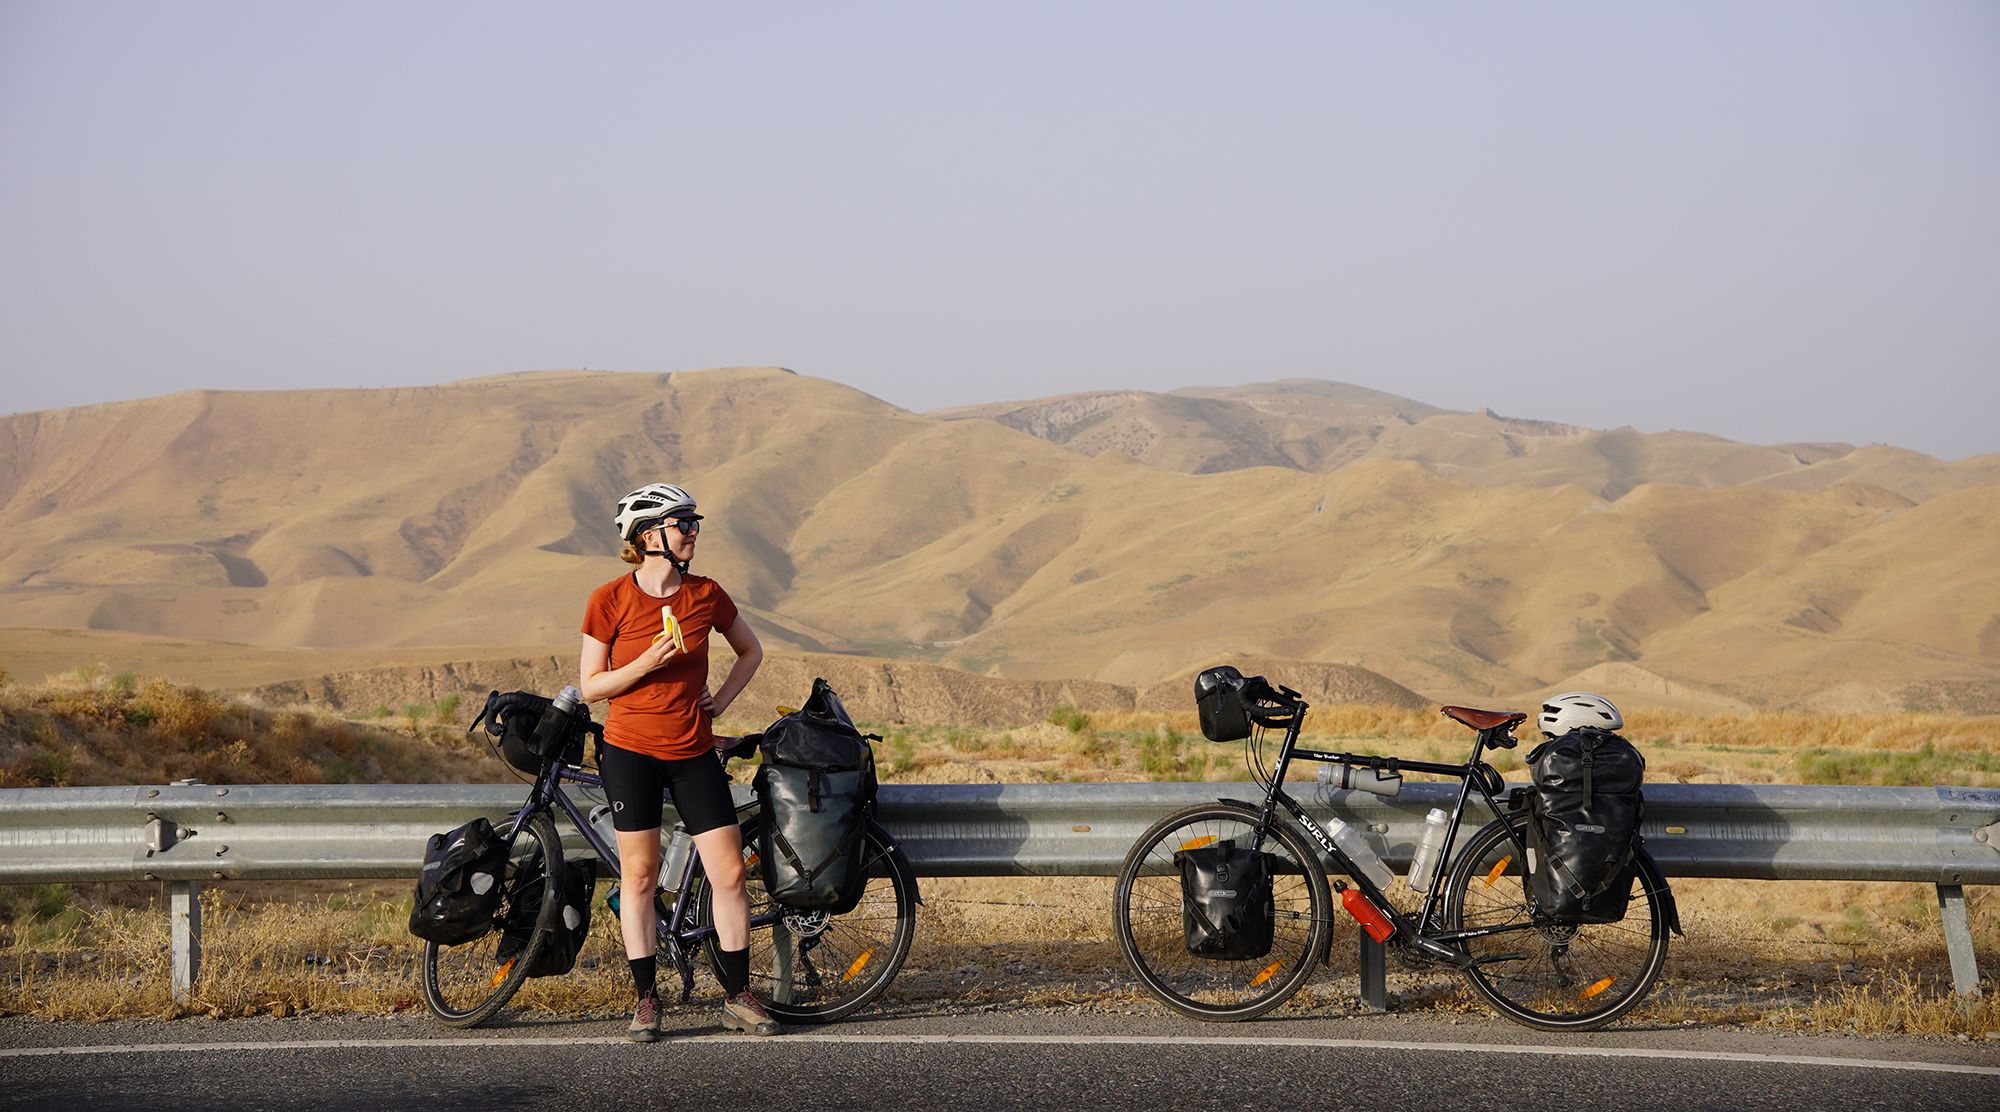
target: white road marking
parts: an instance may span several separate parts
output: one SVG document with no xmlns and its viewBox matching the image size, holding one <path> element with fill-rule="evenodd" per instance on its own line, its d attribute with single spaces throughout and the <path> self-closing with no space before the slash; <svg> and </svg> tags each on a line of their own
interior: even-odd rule
<svg viewBox="0 0 2000 1112">
<path fill-rule="evenodd" d="M 1166 1046 L 1207 1047 L 1224 1046 L 1269 1049 L 1334 1049 L 1427 1052 L 1453 1051 L 1472 1053 L 1566 1057 L 1663 1059 L 2000 1076 L 2000 1067 L 1896 1060 L 1663 1049 L 1659 1048 L 1437 1043 L 1283 1037 L 1047 1035 L 857 1034 L 818 1033 L 785 1035 L 775 1042 L 738 1035 L 665 1036 L 662 1043 L 754 1047 L 808 1043 L 883 1045 Z M 242 1052 L 313 1050 L 514 1047 L 522 1044 L 553 1047 L 599 1045 L 636 1046 L 619 1036 L 502 1037 L 466 1038 L 187 1043 L 14 1048 L 0 1049 L 0 1059 L 51 1056 L 237 1051 Z"/>
</svg>

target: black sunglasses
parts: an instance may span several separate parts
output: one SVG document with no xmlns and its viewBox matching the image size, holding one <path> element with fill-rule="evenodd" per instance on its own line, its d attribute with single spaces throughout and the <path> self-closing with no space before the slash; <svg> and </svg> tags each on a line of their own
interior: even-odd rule
<svg viewBox="0 0 2000 1112">
<path fill-rule="evenodd" d="M 665 519 L 656 523 L 656 527 L 663 529 L 672 528 L 677 529 L 684 536 L 691 536 L 699 532 L 701 527 L 699 518 L 685 517 Z"/>
</svg>

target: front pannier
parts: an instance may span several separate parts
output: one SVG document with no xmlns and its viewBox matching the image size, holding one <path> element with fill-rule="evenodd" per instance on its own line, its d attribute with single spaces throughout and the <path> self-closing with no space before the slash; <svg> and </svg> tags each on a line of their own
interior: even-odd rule
<svg viewBox="0 0 2000 1112">
<path fill-rule="evenodd" d="M 477 938 L 491 931 L 500 900 L 509 849 L 507 840 L 496 833 L 487 818 L 479 817 L 449 832 L 434 835 L 428 840 L 424 862 L 416 884 L 409 926 L 412 935 L 443 945 L 457 945 Z"/>
<path fill-rule="evenodd" d="M 1624 917 L 1636 871 L 1636 850 L 1643 811 L 1643 755 L 1616 733 L 1585 727 L 1544 743 L 1526 757 L 1535 787 L 1529 803 L 1528 842 L 1528 891 L 1543 912 L 1563 921 L 1589 923 L 1616 922 Z"/>
<path fill-rule="evenodd" d="M 1252 722 L 1244 693 L 1248 680 L 1234 666 L 1222 665 L 1204 670 L 1195 677 L 1194 688 L 1201 731 L 1208 740 L 1218 742 L 1242 740 L 1250 735 Z"/>
<path fill-rule="evenodd" d="M 1191 954 L 1212 959 L 1237 960 L 1261 957 L 1270 951 L 1273 939 L 1275 915 L 1270 854 L 1238 847 L 1229 840 L 1175 852 L 1174 860 L 1181 873 L 1185 946 Z"/>
<path fill-rule="evenodd" d="M 869 735 L 860 734 L 826 680 L 817 678 L 804 707 L 777 720 L 765 730 L 760 747 L 762 760 L 752 784 L 764 811 L 757 846 L 762 881 L 771 899 L 785 907 L 842 914 L 859 904 L 867 882 L 864 831 L 873 812 L 877 781 Z"/>
<path fill-rule="evenodd" d="M 559 892 L 561 904 L 550 938 L 526 972 L 530 979 L 569 973 L 589 933 L 592 897 L 596 878 L 596 861 L 589 859 L 565 863 Z M 521 891 L 506 920 L 496 959 L 504 966 L 527 947 L 541 914 L 545 869 L 539 856 L 531 872 L 517 879 Z"/>
</svg>

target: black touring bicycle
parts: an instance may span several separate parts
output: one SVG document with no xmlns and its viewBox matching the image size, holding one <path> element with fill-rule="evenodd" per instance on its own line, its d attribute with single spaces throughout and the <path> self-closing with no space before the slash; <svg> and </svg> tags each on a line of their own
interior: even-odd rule
<svg viewBox="0 0 2000 1112">
<path fill-rule="evenodd" d="M 1369 934 L 1409 967 L 1456 969 L 1500 1015 L 1542 1029 L 1587 1030 L 1606 1025 L 1639 1004 L 1662 971 L 1670 932 L 1681 933 L 1672 893 L 1659 869 L 1640 844 L 1607 895 L 1581 914 L 1556 915 L 1542 909 L 1530 876 L 1531 814 L 1502 801 L 1508 786 L 1481 754 L 1518 745 L 1512 731 L 1527 715 L 1446 705 L 1442 713 L 1476 732 L 1471 757 L 1462 765 L 1312 750 L 1298 744 L 1308 705 L 1294 690 L 1225 667 L 1204 672 L 1196 682 L 1203 732 L 1213 741 L 1246 740 L 1246 761 L 1265 792 L 1261 801 L 1223 800 L 1192 806 L 1161 819 L 1143 834 L 1122 865 L 1114 895 L 1115 930 L 1126 957 L 1149 992 L 1182 1014 L 1205 1020 L 1241 1020 L 1264 1014 L 1294 994 L 1331 950 L 1335 897 Z M 1285 775 L 1295 759 L 1329 762 L 1334 785 L 1391 796 L 1405 771 L 1455 778 L 1462 782 L 1416 908 L 1399 908 L 1387 891 L 1392 877 L 1359 832 L 1334 819 L 1330 834 L 1284 789 Z M 1496 817 L 1462 840 L 1459 825 L 1475 793 Z M 1264 761 L 1265 728 L 1284 731 L 1273 766 Z"/>
</svg>

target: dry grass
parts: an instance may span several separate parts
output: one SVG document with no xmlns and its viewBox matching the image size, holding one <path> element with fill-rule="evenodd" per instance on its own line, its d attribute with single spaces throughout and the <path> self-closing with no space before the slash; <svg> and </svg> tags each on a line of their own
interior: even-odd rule
<svg viewBox="0 0 2000 1112">
<path fill-rule="evenodd" d="M 395 720 L 356 723 L 316 709 L 266 709 L 195 687 L 99 668 L 84 668 L 37 686 L 0 686 L 0 787 L 51 787 L 112 784 L 155 784 L 190 777 L 209 783 L 415 783 L 498 778 L 502 771 L 482 742 L 464 734 L 457 705 L 414 708 Z"/>
<path fill-rule="evenodd" d="M 2000 718 L 1927 715 L 1801 715 L 1781 713 L 1717 716 L 1642 711 L 1633 715 L 1625 732 L 1645 753 L 1653 782 L 2000 786 Z M 1241 746 L 1208 744 L 1191 713 L 1088 711 L 1058 706 L 1043 723 L 1010 727 L 876 725 L 887 739 L 886 779 L 939 783 L 964 778 L 1028 781 L 1164 780 L 1225 780 L 1245 778 Z M 1354 704 L 1313 708 L 1302 740 L 1315 748 L 1450 762 L 1465 760 L 1471 745 L 1470 731 L 1435 712 Z M 1534 744 L 1528 727 L 1520 748 L 1488 757 L 1509 780 L 1526 780 L 1522 758 Z M 1309 778 L 1314 768 L 1302 765 L 1293 775 Z"/>
<path fill-rule="evenodd" d="M 0 939 L 0 1012 L 87 1021 L 115 1018 L 317 1013 L 386 1013 L 421 1008 L 415 982 L 419 946 L 403 930 L 408 904 L 401 884 L 346 884 L 285 899 L 269 899 L 270 887 L 214 886 L 203 891 L 203 975 L 193 999 L 177 1004 L 169 992 L 167 919 L 161 895 L 123 906 L 55 886 L 9 890 L 8 926 Z M 1981 1037 L 2000 1028 L 1996 995 L 1965 1002 L 1953 996 L 1932 889 L 1922 885 L 1706 881 L 1682 879 L 1675 887 L 1689 935 L 1673 942 L 1666 975 L 1631 1024 L 1736 1023 L 1795 1030 Z M 1106 1012 L 1152 1007 L 1127 972 L 1111 934 L 1108 878 L 934 878 L 926 881 L 917 941 L 884 1006 L 942 1012 L 1056 1004 Z M 612 918 L 599 904 L 579 967 L 568 975 L 529 982 L 515 1002 L 523 1010 L 611 1019 L 629 1006 L 630 987 Z M 1390 984 L 1402 1010 L 1478 1014 L 1484 1008 L 1452 973 L 1402 971 L 1391 963 Z M 1342 923 L 1331 962 L 1296 999 L 1295 1008 L 1357 1009 L 1355 932 Z M 1969 892 L 1976 947 L 1991 965 L 2000 949 L 2000 895 L 1979 888 Z M 703 975 L 696 1003 L 711 1002 L 716 992 Z"/>
<path fill-rule="evenodd" d="M 167 920 L 159 885 L 0 887 L 0 1011 L 82 1021 L 118 1017 L 420 1010 L 403 884 L 213 885 L 203 891 L 205 953 L 202 980 L 192 1000 L 176 1004 L 170 995 Z M 1673 943 L 1666 978 L 1632 1022 L 1739 1022 L 1787 1029 L 1981 1036 L 2000 1027 L 1996 995 L 1965 1003 L 1952 996 L 1934 890 L 1926 885 L 1681 880 L 1674 885 L 1689 934 Z M 443 708 L 396 708 L 387 725 L 251 707 L 192 689 L 95 670 L 38 688 L 0 688 L 0 783 L 135 783 L 194 774 L 212 782 L 441 779 L 448 772 L 498 779 L 498 764 L 464 761 L 464 738 Z M 928 879 L 917 942 L 885 1005 L 922 1011 L 1053 1005 L 1117 1011 L 1154 1007 L 1134 985 L 1110 935 L 1110 881 L 1099 878 Z M 1654 780 L 1993 784 L 1993 718 L 1643 714 L 1626 731 L 1648 755 Z M 1225 779 L 1243 776 L 1241 748 L 1204 742 L 1191 715 L 1057 709 L 1046 721 L 1005 727 L 879 725 L 884 779 L 907 782 Z M 1430 712 L 1340 706 L 1315 709 L 1309 741 L 1322 748 L 1460 760 L 1471 742 L 1465 729 Z M 621 1015 L 631 991 L 611 916 L 598 906 L 591 940 L 573 974 L 528 983 L 518 1006 L 572 1015 Z M 1453 975 L 1390 971 L 1402 1009 L 1474 1013 L 1482 1009 Z M 1297 997 L 1297 1008 L 1355 1009 L 1354 932 L 1342 928 L 1331 965 Z M 1990 889 L 1968 890 L 1975 943 L 1991 976 L 2000 957 L 2000 898 Z M 1503 754 L 1502 767 L 1520 779 L 1519 752 Z"/>
</svg>

